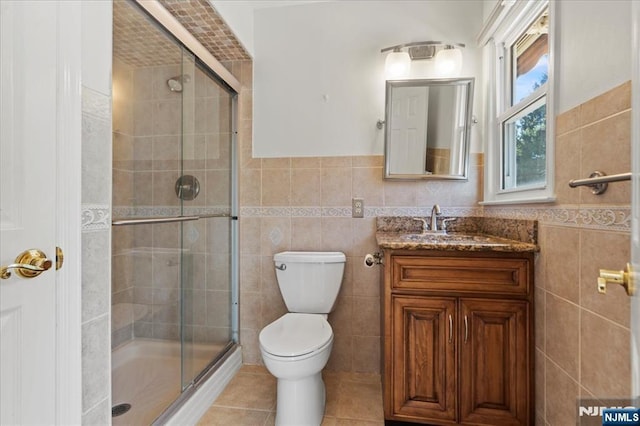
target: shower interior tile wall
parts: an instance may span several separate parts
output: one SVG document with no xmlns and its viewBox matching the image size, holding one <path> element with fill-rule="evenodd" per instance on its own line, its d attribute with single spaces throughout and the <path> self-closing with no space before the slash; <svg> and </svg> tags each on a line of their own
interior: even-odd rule
<svg viewBox="0 0 640 426">
<path fill-rule="evenodd" d="M 228 117 L 228 97 L 222 97 L 219 87 L 199 69 L 190 69 L 191 84 L 184 87 L 183 95 L 169 90 L 165 81 L 183 73 L 181 65 L 133 68 L 114 58 L 113 71 L 114 88 L 113 153 L 114 216 L 165 216 L 181 214 L 180 202 L 174 191 L 175 182 L 181 174 L 197 176 L 201 184 L 201 193 L 194 201 L 184 201 L 183 211 L 188 214 L 191 208 L 213 208 L 228 205 L 230 194 L 223 188 L 229 188 L 229 148 L 218 143 L 230 130 L 219 117 Z M 199 342 L 228 341 L 229 329 L 217 317 L 230 315 L 230 294 L 226 285 L 228 281 L 230 249 L 228 239 L 217 236 L 216 230 L 228 235 L 221 219 L 208 219 L 183 224 L 178 223 L 113 227 L 112 346 L 117 346 L 135 337 L 179 339 L 180 292 L 183 291 L 186 332 L 185 338 Z"/>
</svg>

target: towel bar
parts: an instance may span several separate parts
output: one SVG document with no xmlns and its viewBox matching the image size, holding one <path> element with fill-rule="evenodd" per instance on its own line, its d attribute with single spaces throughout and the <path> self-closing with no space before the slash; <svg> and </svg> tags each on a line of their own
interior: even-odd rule
<svg viewBox="0 0 640 426">
<path fill-rule="evenodd" d="M 573 188 L 580 186 L 588 186 L 592 188 L 591 190 L 594 195 L 599 195 L 605 192 L 610 182 L 614 182 L 631 180 L 631 172 L 612 175 L 607 175 L 603 172 L 595 171 L 590 174 L 589 178 L 573 180 L 569 180 L 569 186 Z"/>
</svg>

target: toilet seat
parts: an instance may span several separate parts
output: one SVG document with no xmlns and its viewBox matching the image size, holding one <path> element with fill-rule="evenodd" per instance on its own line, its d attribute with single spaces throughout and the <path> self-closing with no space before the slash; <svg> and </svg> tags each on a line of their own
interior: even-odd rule
<svg viewBox="0 0 640 426">
<path fill-rule="evenodd" d="M 265 327 L 259 334 L 259 342 L 264 351 L 274 356 L 283 357 L 299 357 L 313 352 L 326 345 L 332 340 L 333 333 L 330 325 L 322 315 L 317 314 L 287 313 L 270 324 Z"/>
</svg>

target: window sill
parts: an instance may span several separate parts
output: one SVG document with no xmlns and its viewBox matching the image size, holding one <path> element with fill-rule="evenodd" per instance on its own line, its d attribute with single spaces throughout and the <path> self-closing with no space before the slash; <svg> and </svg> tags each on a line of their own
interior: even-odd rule
<svg viewBox="0 0 640 426">
<path fill-rule="evenodd" d="M 505 199 L 491 200 L 487 200 L 479 202 L 479 204 L 484 206 L 499 205 L 524 204 L 552 203 L 556 201 L 556 196 L 541 196 L 543 197 L 525 198 L 519 199 L 515 198 Z"/>
</svg>

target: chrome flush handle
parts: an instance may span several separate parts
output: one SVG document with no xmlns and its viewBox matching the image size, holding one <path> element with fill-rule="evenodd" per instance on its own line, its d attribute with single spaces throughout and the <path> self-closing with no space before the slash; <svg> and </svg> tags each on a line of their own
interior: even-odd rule
<svg viewBox="0 0 640 426">
<path fill-rule="evenodd" d="M 276 265 L 275 264 L 275 268 L 279 270 L 284 271 L 286 270 L 286 264 L 282 263 L 284 264 Z"/>
</svg>

